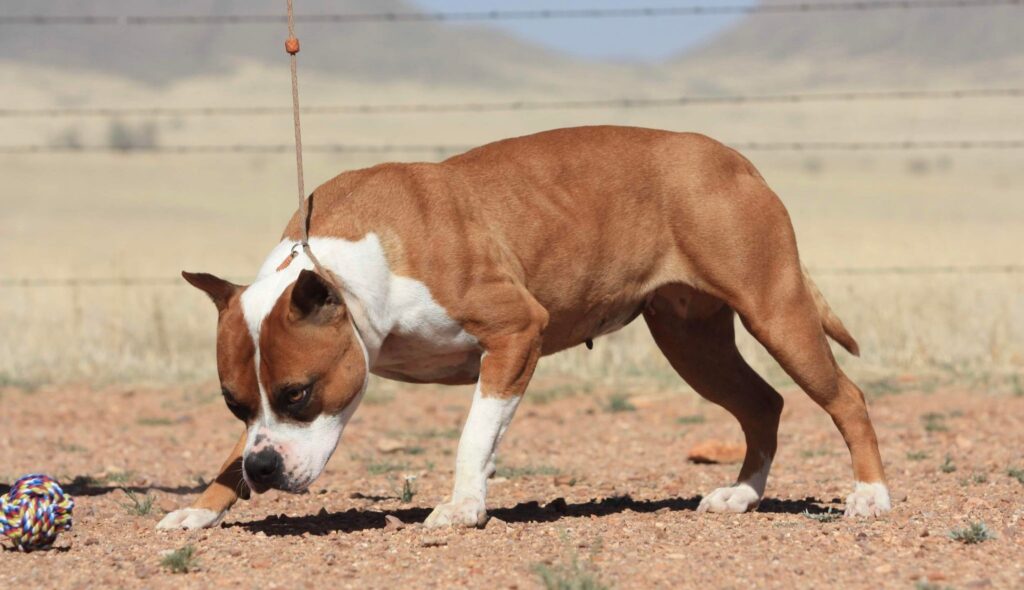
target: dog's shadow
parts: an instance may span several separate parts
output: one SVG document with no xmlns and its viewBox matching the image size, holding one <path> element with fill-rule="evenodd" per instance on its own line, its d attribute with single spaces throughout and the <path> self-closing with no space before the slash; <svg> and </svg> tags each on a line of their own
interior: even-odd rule
<svg viewBox="0 0 1024 590">
<path fill-rule="evenodd" d="M 192 486 L 181 485 L 176 486 L 147 485 L 143 486 L 123 484 L 125 485 L 112 484 L 107 482 L 98 482 L 87 476 L 76 476 L 69 482 L 62 485 L 62 489 L 72 496 L 100 496 L 119 490 L 129 491 L 134 493 L 145 494 L 154 491 L 177 495 L 195 494 L 201 492 L 206 488 L 207 484 L 200 482 Z M 7 486 L 2 489 L 10 488 Z"/>
<path fill-rule="evenodd" d="M 225 528 L 242 528 L 253 533 L 261 532 L 268 536 L 325 535 L 336 532 L 346 533 L 384 528 L 386 524 L 385 515 L 392 515 L 408 525 L 422 523 L 430 513 L 430 508 L 414 507 L 385 511 L 352 509 L 342 512 L 329 513 L 323 510 L 318 514 L 302 516 L 272 516 L 259 520 L 224 524 Z M 490 516 L 509 523 L 553 522 L 566 518 L 601 517 L 627 511 L 646 513 L 661 511 L 696 511 L 702 496 L 656 500 L 635 500 L 627 495 L 577 503 L 568 503 L 561 497 L 543 505 L 535 501 L 518 504 L 510 508 L 496 508 L 489 511 Z M 760 512 L 784 514 L 821 514 L 829 512 L 822 501 L 811 497 L 802 500 L 765 499 L 759 508 Z"/>
</svg>

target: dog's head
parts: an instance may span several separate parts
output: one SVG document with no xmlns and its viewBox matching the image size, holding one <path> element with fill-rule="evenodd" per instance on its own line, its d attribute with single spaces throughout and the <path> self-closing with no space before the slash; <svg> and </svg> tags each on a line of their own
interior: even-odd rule
<svg viewBox="0 0 1024 590">
<path fill-rule="evenodd" d="M 217 335 L 217 364 L 224 400 L 234 415 L 247 424 L 248 436 L 243 456 L 243 475 L 250 488 L 259 493 L 271 488 L 294 492 L 304 491 L 320 474 L 337 445 L 343 429 L 365 390 L 368 376 L 368 356 L 341 295 L 332 283 L 310 269 L 296 272 L 278 272 L 246 288 L 208 274 L 182 273 L 187 281 L 206 293 L 214 301 L 219 313 Z"/>
</svg>

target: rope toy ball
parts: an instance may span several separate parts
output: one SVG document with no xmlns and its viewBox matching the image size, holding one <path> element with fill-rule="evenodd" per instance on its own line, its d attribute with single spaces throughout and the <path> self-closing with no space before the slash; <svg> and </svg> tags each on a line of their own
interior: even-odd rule
<svg viewBox="0 0 1024 590">
<path fill-rule="evenodd" d="M 16 549 L 23 552 L 47 548 L 53 544 L 59 532 L 70 530 L 72 526 L 73 499 L 65 493 L 57 481 L 45 475 L 33 474 L 21 478 L 14 483 L 8 494 L 0 496 L 0 538 L 6 538 L 11 541 Z"/>
</svg>

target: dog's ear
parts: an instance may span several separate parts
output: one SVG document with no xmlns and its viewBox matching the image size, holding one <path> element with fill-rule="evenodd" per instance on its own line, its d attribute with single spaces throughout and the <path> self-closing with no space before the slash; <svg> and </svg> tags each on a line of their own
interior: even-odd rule
<svg viewBox="0 0 1024 590">
<path fill-rule="evenodd" d="M 187 282 L 206 293 L 215 304 L 219 312 L 223 312 L 226 307 L 233 296 L 240 291 L 243 287 L 232 283 L 210 274 L 204 273 L 191 273 L 183 271 L 182 276 Z"/>
<path fill-rule="evenodd" d="M 290 304 L 290 318 L 296 321 L 312 321 L 316 323 L 325 323 L 344 311 L 344 302 L 341 294 L 333 284 L 315 271 L 303 269 L 300 273 L 292 289 Z"/>
</svg>

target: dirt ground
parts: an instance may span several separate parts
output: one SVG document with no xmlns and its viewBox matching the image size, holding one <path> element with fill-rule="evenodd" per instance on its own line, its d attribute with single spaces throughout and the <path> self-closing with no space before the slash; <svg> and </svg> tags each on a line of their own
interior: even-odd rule
<svg viewBox="0 0 1024 590">
<path fill-rule="evenodd" d="M 950 388 L 926 393 L 910 379 L 897 390 L 873 399 L 872 408 L 893 492 L 894 512 L 879 520 L 830 519 L 816 515 L 839 509 L 850 488 L 850 464 L 841 439 L 826 415 L 795 391 L 787 391 L 779 453 L 760 512 L 741 515 L 696 514 L 701 495 L 732 480 L 738 465 L 696 465 L 685 461 L 687 450 L 702 440 L 741 441 L 740 431 L 729 415 L 689 394 L 655 393 L 614 400 L 611 390 L 574 396 L 567 387 L 535 385 L 535 397 L 524 402 L 505 442 L 488 502 L 493 517 L 484 530 L 427 531 L 418 524 L 450 488 L 458 430 L 469 406 L 470 390 L 419 386 L 369 398 L 351 423 L 333 460 L 308 494 L 294 496 L 273 492 L 236 505 L 220 528 L 196 532 L 157 532 L 154 527 L 163 513 L 187 505 L 214 474 L 240 430 L 211 387 L 184 390 L 112 388 L 100 391 L 69 388 L 0 392 L 0 482 L 4 490 L 19 475 L 39 470 L 59 477 L 76 499 L 74 529 L 61 535 L 55 550 L 28 554 L 0 551 L 0 585 L 7 587 L 92 587 L 407 588 L 440 587 L 541 588 L 539 569 L 557 570 L 577 560 L 577 581 L 589 574 L 615 588 L 948 588 L 1023 588 L 1024 582 L 1024 475 L 1011 469 L 1024 469 L 1024 397 Z M 161 564 L 165 551 L 194 546 L 193 571 L 175 574 Z M 951 540 L 949 531 L 982 521 L 995 537 L 977 545 Z M 152 510 L 134 509 L 125 489 L 154 499 Z M 401 499 L 404 476 L 415 475 L 410 502 Z M 385 515 L 394 515 L 408 526 L 385 528 Z"/>
</svg>

